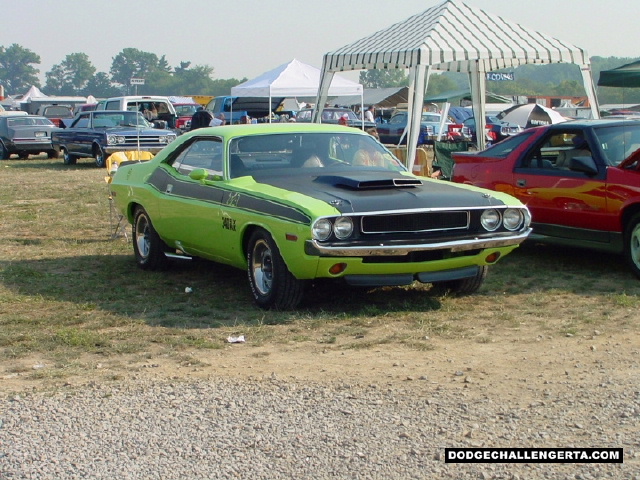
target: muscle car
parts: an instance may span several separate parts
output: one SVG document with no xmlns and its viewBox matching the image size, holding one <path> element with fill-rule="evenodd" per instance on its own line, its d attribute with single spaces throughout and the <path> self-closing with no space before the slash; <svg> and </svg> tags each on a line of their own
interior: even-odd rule
<svg viewBox="0 0 640 480">
<path fill-rule="evenodd" d="M 63 156 L 64 163 L 68 165 L 74 165 L 79 157 L 93 158 L 97 167 L 105 167 L 107 158 L 114 152 L 140 150 L 155 154 L 176 139 L 176 134 L 169 130 L 152 128 L 151 124 L 147 122 L 141 113 L 133 111 L 112 111 L 86 111 L 78 113 L 69 127 L 52 133 L 52 140 L 53 148 Z"/>
<path fill-rule="evenodd" d="M 333 279 L 364 287 L 411 285 L 416 280 L 461 294 L 473 293 L 482 285 L 489 266 L 518 246 L 529 234 L 529 212 L 516 198 L 500 193 L 414 176 L 374 137 L 357 129 L 337 125 L 282 123 L 201 128 L 183 135 L 148 162 L 122 162 L 110 181 L 110 194 L 118 211 L 131 223 L 134 255 L 139 268 L 151 270 L 165 269 L 171 257 L 198 257 L 246 269 L 254 302 L 261 308 L 293 309 L 301 302 L 306 283 L 316 278 Z"/>
</svg>

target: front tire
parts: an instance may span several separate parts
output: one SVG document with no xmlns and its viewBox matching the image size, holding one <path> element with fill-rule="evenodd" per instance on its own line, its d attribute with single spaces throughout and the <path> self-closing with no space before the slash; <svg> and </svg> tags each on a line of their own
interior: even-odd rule
<svg viewBox="0 0 640 480">
<path fill-rule="evenodd" d="M 293 276 L 288 269 L 281 256 L 277 246 L 269 233 L 263 230 L 257 230 L 252 233 L 249 241 L 247 254 L 248 278 L 255 303 L 260 307 L 266 309 L 288 310 L 295 309 L 302 299 L 304 291 L 304 283 Z"/>
<path fill-rule="evenodd" d="M 63 157 L 63 163 L 66 165 L 75 165 L 78 158 L 74 155 L 70 154 L 66 147 L 65 148 L 61 148 L 61 152 Z"/>
<path fill-rule="evenodd" d="M 441 294 L 451 293 L 459 296 L 470 295 L 477 292 L 484 282 L 488 272 L 488 266 L 484 265 L 479 267 L 478 273 L 473 277 L 456 280 L 437 282 L 433 283 L 432 287 L 432 291 Z"/>
<path fill-rule="evenodd" d="M 635 275 L 640 279 L 640 214 L 635 214 L 628 223 L 625 232 L 625 258 L 628 264 Z"/>
<path fill-rule="evenodd" d="M 102 148 L 98 145 L 94 145 L 93 150 L 93 155 L 95 162 L 96 167 L 101 168 L 105 168 L 106 166 L 106 159 L 107 157 L 104 152 Z"/>
<path fill-rule="evenodd" d="M 132 234 L 133 249 L 138 267 L 144 270 L 164 270 L 168 265 L 168 259 L 165 254 L 168 249 L 167 245 L 162 241 L 153 226 L 149 216 L 143 207 L 138 207 L 135 212 Z"/>
<path fill-rule="evenodd" d="M 50 149 L 52 150 L 48 150 L 47 153 L 48 158 L 53 159 L 57 159 L 59 156 L 59 152 L 54 149 Z"/>
</svg>

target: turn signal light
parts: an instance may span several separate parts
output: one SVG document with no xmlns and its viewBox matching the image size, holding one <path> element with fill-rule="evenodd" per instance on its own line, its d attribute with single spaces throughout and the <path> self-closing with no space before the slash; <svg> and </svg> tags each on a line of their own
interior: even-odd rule
<svg viewBox="0 0 640 480">
<path fill-rule="evenodd" d="M 330 267 L 329 272 L 329 273 L 333 275 L 337 275 L 345 271 L 347 267 L 347 263 L 337 263 Z"/>
<path fill-rule="evenodd" d="M 491 264 L 497 262 L 501 255 L 499 252 L 494 252 L 486 257 L 485 260 L 487 263 Z"/>
</svg>

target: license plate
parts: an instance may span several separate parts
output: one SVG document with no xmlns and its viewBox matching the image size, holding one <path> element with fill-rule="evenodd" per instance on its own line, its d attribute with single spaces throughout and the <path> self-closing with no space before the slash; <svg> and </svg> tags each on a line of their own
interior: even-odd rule
<svg viewBox="0 0 640 480">
<path fill-rule="evenodd" d="M 42 137 L 46 137 L 47 135 L 47 133 L 45 132 L 35 132 L 35 137 L 37 138 Z"/>
</svg>

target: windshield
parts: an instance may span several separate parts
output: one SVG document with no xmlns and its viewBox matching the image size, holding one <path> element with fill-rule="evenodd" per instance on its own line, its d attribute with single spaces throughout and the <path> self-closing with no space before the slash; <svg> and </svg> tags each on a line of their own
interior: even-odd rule
<svg viewBox="0 0 640 480">
<path fill-rule="evenodd" d="M 103 112 L 98 112 L 94 113 L 93 124 L 94 128 L 103 127 L 116 127 L 120 126 L 137 127 L 142 127 L 147 128 L 151 126 L 140 112 L 117 112 L 105 111 Z"/>
<path fill-rule="evenodd" d="M 603 128 L 599 128 L 595 130 L 596 137 L 604 154 L 607 165 L 617 166 L 634 152 L 640 148 L 640 122 L 637 125 L 626 123 L 624 124 L 611 126 Z"/>
<path fill-rule="evenodd" d="M 282 175 L 289 175 L 303 172 L 319 174 L 319 168 L 336 169 L 336 173 L 346 173 L 355 169 L 402 171 L 406 170 L 402 163 L 370 135 L 341 133 L 307 133 L 256 135 L 234 138 L 229 144 L 229 159 L 232 178 L 239 176 L 256 174 L 264 172 Z"/>
</svg>

